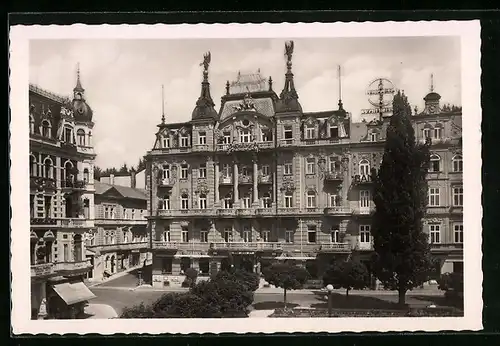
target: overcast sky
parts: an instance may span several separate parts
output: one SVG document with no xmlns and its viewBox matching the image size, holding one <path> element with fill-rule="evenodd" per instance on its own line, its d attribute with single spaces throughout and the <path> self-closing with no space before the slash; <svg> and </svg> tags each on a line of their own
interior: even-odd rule
<svg viewBox="0 0 500 346">
<path fill-rule="evenodd" d="M 81 78 L 87 100 L 94 112 L 94 144 L 97 155 L 97 165 L 104 168 L 121 166 L 124 162 L 130 165 L 136 165 L 140 157 L 153 146 L 157 123 L 161 120 L 161 84 L 165 86 L 165 110 L 167 122 L 189 121 L 200 91 L 202 69 L 199 65 L 206 51 L 211 51 L 212 57 L 210 72 L 211 93 L 218 111 L 227 80 L 235 80 L 238 72 L 247 73 L 256 72 L 259 67 L 264 78 L 273 77 L 273 90 L 279 94 L 283 86 L 285 68 L 284 39 L 213 39 L 207 40 L 192 39 L 188 40 L 46 40 L 30 41 L 30 82 L 58 94 L 71 96 L 76 79 L 76 65 L 80 62 Z M 434 74 L 435 91 L 441 94 L 443 102 L 461 104 L 460 77 L 460 42 L 458 37 L 414 37 L 410 38 L 360 38 L 296 39 L 293 60 L 295 84 L 304 112 L 336 109 L 338 101 L 337 65 L 342 65 L 342 97 L 345 109 L 353 114 L 355 121 L 360 119 L 360 110 L 370 107 L 365 93 L 369 81 L 379 77 L 389 78 L 397 88 L 404 90 L 412 104 L 422 109 L 423 98 L 430 88 L 430 73 Z"/>
</svg>

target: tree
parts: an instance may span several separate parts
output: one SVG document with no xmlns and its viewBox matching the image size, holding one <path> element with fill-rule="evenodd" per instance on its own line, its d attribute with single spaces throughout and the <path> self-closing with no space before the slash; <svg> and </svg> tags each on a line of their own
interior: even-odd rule
<svg viewBox="0 0 500 346">
<path fill-rule="evenodd" d="M 284 303 L 286 308 L 286 296 L 287 290 L 293 290 L 302 288 L 303 286 L 309 278 L 309 274 L 305 268 L 287 263 L 276 263 L 264 269 L 263 273 L 264 275 L 264 279 L 269 283 L 273 285 L 284 289 Z"/>
<path fill-rule="evenodd" d="M 431 264 L 428 237 L 423 231 L 422 220 L 426 212 L 428 187 L 426 177 L 429 165 L 429 139 L 422 145 L 416 143 L 414 131 L 411 121 L 411 110 L 406 96 L 399 91 L 395 96 L 393 102 L 393 113 L 388 127 L 382 164 L 377 175 L 374 180 L 374 201 L 376 208 L 373 220 L 373 227 L 372 231 L 375 254 L 373 259 L 374 269 L 379 280 L 387 287 L 398 291 L 400 304 L 405 305 L 405 295 L 408 290 L 421 285 L 426 280 L 431 268 Z"/>
<path fill-rule="evenodd" d="M 348 260 L 346 261 L 337 261 L 330 267 L 326 271 L 323 278 L 324 285 L 332 284 L 336 288 L 346 288 L 346 298 L 349 294 L 349 290 L 354 289 L 364 289 L 367 285 L 368 272 L 366 266 L 362 263 L 356 260 Z"/>
<path fill-rule="evenodd" d="M 215 280 L 224 279 L 229 280 L 238 281 L 245 285 L 248 291 L 255 292 L 259 287 L 260 281 L 260 277 L 256 273 L 252 273 L 244 270 L 235 269 L 231 269 L 228 271 L 220 271 L 216 274 L 214 278 Z"/>
<path fill-rule="evenodd" d="M 94 179 L 99 180 L 102 174 L 102 169 L 100 167 L 96 166 L 94 168 Z"/>
<path fill-rule="evenodd" d="M 188 268 L 185 273 L 185 279 L 182 284 L 182 287 L 191 287 L 196 284 L 196 281 L 198 276 L 198 272 L 196 269 L 192 268 Z"/>
<path fill-rule="evenodd" d="M 129 173 L 129 169 L 126 163 L 124 163 L 119 170 L 118 173 Z"/>
</svg>

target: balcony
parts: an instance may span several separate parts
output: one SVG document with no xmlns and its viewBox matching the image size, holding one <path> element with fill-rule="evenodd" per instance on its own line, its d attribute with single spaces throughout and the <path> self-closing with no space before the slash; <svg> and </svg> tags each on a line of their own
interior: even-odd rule
<svg viewBox="0 0 500 346">
<path fill-rule="evenodd" d="M 153 249 L 160 250 L 164 250 L 185 251 L 189 252 L 202 251 L 207 251 L 209 248 L 209 242 L 175 242 L 157 241 L 153 241 Z"/>
<path fill-rule="evenodd" d="M 55 179 L 49 178 L 30 176 L 30 187 L 31 189 L 35 189 L 38 191 L 55 191 L 56 189 L 56 183 Z"/>
<path fill-rule="evenodd" d="M 361 185 L 372 184 L 373 180 L 372 179 L 372 175 L 368 174 L 365 174 L 361 175 L 355 175 L 351 178 L 353 178 L 352 183 L 354 185 Z"/>
<path fill-rule="evenodd" d="M 286 243 L 282 244 L 283 250 L 291 254 L 303 255 L 305 253 L 313 253 L 318 252 L 319 248 L 320 248 L 320 244 L 314 243 L 308 243 L 306 242 L 301 244 L 300 242 L 292 242 L 290 243 Z"/>
<path fill-rule="evenodd" d="M 66 142 L 61 142 L 60 145 L 61 149 L 65 151 L 73 153 L 77 152 L 77 146 L 75 144 Z"/>
<path fill-rule="evenodd" d="M 323 214 L 324 213 L 324 209 L 323 208 L 311 207 L 306 207 L 308 208 L 303 208 L 301 211 L 302 214 L 313 215 L 319 214 Z"/>
<path fill-rule="evenodd" d="M 252 176 L 250 175 L 240 175 L 239 174 L 238 179 L 239 184 L 252 184 L 253 180 Z"/>
<path fill-rule="evenodd" d="M 226 209 L 218 209 L 216 214 L 218 215 L 216 216 L 226 217 L 235 216 L 236 214 L 236 209 L 228 208 Z"/>
<path fill-rule="evenodd" d="M 330 243 L 328 244 L 321 244 L 319 250 L 319 252 L 324 253 L 347 253 L 351 252 L 351 247 L 350 243 Z"/>
<path fill-rule="evenodd" d="M 53 263 L 45 263 L 43 264 L 39 264 L 31 265 L 31 278 L 44 278 L 55 274 L 55 268 Z"/>
<path fill-rule="evenodd" d="M 242 217 L 250 217 L 255 215 L 255 209 L 248 208 L 245 208 L 241 209 L 237 209 L 237 216 Z"/>
<path fill-rule="evenodd" d="M 191 152 L 192 148 L 190 147 L 174 147 L 172 148 L 163 148 L 155 149 L 154 151 L 157 153 L 163 154 L 167 154 L 186 153 Z"/>
<path fill-rule="evenodd" d="M 279 142 L 279 146 L 282 147 L 290 147 L 294 145 L 294 139 L 281 139 Z"/>
<path fill-rule="evenodd" d="M 147 224 L 147 219 L 95 219 L 94 222 L 95 225 L 104 225 L 102 226 L 111 225 L 116 225 L 137 226 L 146 226 Z"/>
<path fill-rule="evenodd" d="M 62 190 L 67 192 L 72 191 L 84 191 L 86 190 L 87 182 L 83 180 L 74 180 L 69 179 L 61 181 L 61 186 Z"/>
<path fill-rule="evenodd" d="M 449 208 L 449 212 L 452 214 L 457 215 L 462 215 L 463 213 L 463 206 L 450 206 Z"/>
<path fill-rule="evenodd" d="M 216 212 L 212 209 L 207 209 L 209 208 L 205 209 L 158 209 L 157 212 L 157 216 L 166 217 L 192 217 L 199 216 L 199 217 L 214 216 Z"/>
<path fill-rule="evenodd" d="M 367 207 L 359 207 L 353 210 L 353 213 L 357 215 L 370 215 L 374 213 L 375 212 L 375 208 L 374 206 L 371 206 Z"/>
<path fill-rule="evenodd" d="M 236 251 L 236 252 L 240 251 L 244 252 L 245 251 L 251 252 L 260 251 L 281 251 L 283 248 L 283 244 L 276 242 L 218 242 L 214 243 L 210 243 L 210 248 L 213 250 L 221 250 Z"/>
<path fill-rule="evenodd" d="M 94 220 L 83 219 L 79 218 L 62 218 L 61 217 L 60 222 L 61 227 L 68 228 L 83 228 L 81 229 L 88 228 L 93 228 L 94 226 Z"/>
<path fill-rule="evenodd" d="M 258 179 L 258 183 L 261 184 L 272 184 L 272 179 L 271 175 L 259 175 Z"/>
<path fill-rule="evenodd" d="M 275 215 L 274 210 L 273 208 L 260 208 L 256 209 L 256 215 L 259 216 L 273 216 Z"/>
<path fill-rule="evenodd" d="M 354 247 L 355 250 L 360 251 L 371 251 L 374 249 L 373 245 L 373 241 L 369 242 L 360 242 L 359 239 L 356 243 L 356 244 Z"/>
<path fill-rule="evenodd" d="M 219 183 L 223 185 L 232 185 L 233 183 L 233 181 L 232 176 L 221 176 L 219 179 Z"/>
<path fill-rule="evenodd" d="M 300 214 L 300 208 L 290 207 L 292 208 L 278 208 L 278 215 L 293 215 Z"/>
<path fill-rule="evenodd" d="M 197 144 L 193 145 L 193 151 L 198 152 L 205 152 L 210 151 L 209 145 L 207 144 Z"/>
<path fill-rule="evenodd" d="M 326 207 L 324 210 L 324 214 L 328 216 L 347 215 L 352 214 L 352 210 L 350 207 L 340 206 L 334 206 L 330 207 Z"/>
<path fill-rule="evenodd" d="M 431 247 L 431 252 L 442 252 L 446 253 L 455 252 L 463 252 L 463 243 L 433 243 L 429 246 Z"/>
<path fill-rule="evenodd" d="M 171 178 L 161 178 L 159 179 L 158 180 L 158 187 L 163 188 L 167 188 L 171 187 L 175 184 L 175 180 Z"/>
<path fill-rule="evenodd" d="M 258 147 L 261 149 L 269 149 L 274 148 L 274 143 L 271 141 L 267 141 L 263 142 L 257 142 Z"/>
<path fill-rule="evenodd" d="M 56 272 L 61 275 L 69 275 L 74 274 L 76 275 L 84 273 L 90 271 L 93 267 L 89 258 L 89 260 L 70 262 L 58 262 L 54 263 L 54 267 Z"/>
<path fill-rule="evenodd" d="M 58 223 L 57 219 L 49 218 L 31 218 L 30 221 L 30 225 L 35 228 L 38 227 L 48 227 L 48 226 L 52 227 L 56 227 L 58 224 Z"/>
<path fill-rule="evenodd" d="M 93 250 L 97 250 L 101 252 L 114 251 L 123 251 L 134 250 L 147 249 L 149 246 L 149 242 L 145 241 L 147 242 L 138 242 L 115 244 L 107 244 L 91 246 L 87 246 L 87 248 Z"/>
<path fill-rule="evenodd" d="M 335 171 L 331 172 L 326 172 L 324 178 L 325 182 L 339 182 L 343 181 L 344 177 L 344 176 L 343 172 Z"/>
</svg>

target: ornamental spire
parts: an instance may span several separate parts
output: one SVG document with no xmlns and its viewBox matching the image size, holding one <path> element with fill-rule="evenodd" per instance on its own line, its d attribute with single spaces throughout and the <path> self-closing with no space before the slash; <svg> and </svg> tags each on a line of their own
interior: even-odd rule
<svg viewBox="0 0 500 346">
<path fill-rule="evenodd" d="M 164 86 L 162 83 L 162 114 L 161 123 L 164 124 L 165 124 L 165 117 L 164 108 L 165 104 L 164 95 Z"/>
<path fill-rule="evenodd" d="M 302 109 L 298 101 L 298 95 L 295 88 L 292 70 L 292 59 L 294 48 L 294 41 L 287 41 L 285 44 L 285 49 L 286 65 L 287 71 L 285 75 L 285 84 L 283 89 L 280 95 L 280 103 L 277 111 L 286 112 L 301 111 Z"/>
<path fill-rule="evenodd" d="M 200 96 L 197 101 L 195 109 L 193 110 L 192 119 L 207 118 L 216 118 L 218 117 L 214 107 L 215 105 L 212 98 L 210 94 L 210 84 L 208 80 L 208 70 L 211 60 L 211 52 L 204 53 L 204 59 L 200 66 L 203 66 L 203 79 L 201 85 L 201 92 Z"/>
<path fill-rule="evenodd" d="M 84 90 L 81 84 L 80 75 L 80 64 L 78 61 L 77 66 L 77 79 L 75 88 L 73 90 L 76 92 L 83 92 Z"/>
</svg>

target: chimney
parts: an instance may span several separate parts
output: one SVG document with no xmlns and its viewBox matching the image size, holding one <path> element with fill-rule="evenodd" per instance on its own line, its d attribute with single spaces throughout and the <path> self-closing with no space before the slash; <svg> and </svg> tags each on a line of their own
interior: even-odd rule
<svg viewBox="0 0 500 346">
<path fill-rule="evenodd" d="M 114 185 L 114 174 L 110 174 L 109 179 L 109 184 Z"/>
<path fill-rule="evenodd" d="M 136 188 L 136 174 L 135 170 L 132 170 L 131 173 L 131 188 Z"/>
</svg>

